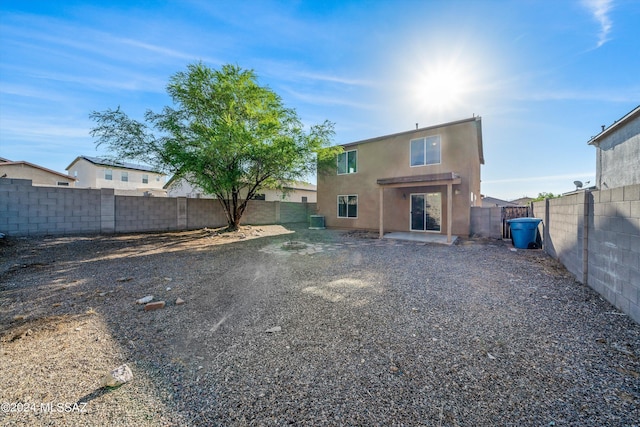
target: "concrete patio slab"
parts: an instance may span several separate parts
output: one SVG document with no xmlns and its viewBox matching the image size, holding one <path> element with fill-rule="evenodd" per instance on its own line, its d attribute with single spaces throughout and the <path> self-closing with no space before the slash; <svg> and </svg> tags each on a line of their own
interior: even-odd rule
<svg viewBox="0 0 640 427">
<path fill-rule="evenodd" d="M 447 235 L 415 232 L 391 232 L 393 233 L 388 233 L 383 236 L 384 239 L 390 239 L 410 241 L 428 243 L 435 243 L 447 245 L 452 245 L 457 240 L 457 236 L 452 236 L 452 242 L 447 242 Z"/>
</svg>

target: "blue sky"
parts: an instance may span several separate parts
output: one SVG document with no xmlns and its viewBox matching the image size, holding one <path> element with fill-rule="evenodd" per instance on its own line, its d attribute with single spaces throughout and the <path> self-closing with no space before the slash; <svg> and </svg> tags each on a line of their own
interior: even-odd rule
<svg viewBox="0 0 640 427">
<path fill-rule="evenodd" d="M 77 155 L 105 155 L 91 140 L 89 113 L 119 106 L 132 117 L 141 118 L 146 109 L 158 110 L 171 102 L 164 89 L 170 75 L 199 60 L 214 68 L 229 63 L 256 70 L 261 82 L 273 88 L 308 126 L 328 119 L 336 124 L 335 143 L 344 143 L 398 132 L 479 115 L 483 118 L 485 165 L 482 170 L 482 194 L 508 199 L 545 192 L 561 193 L 572 190 L 574 180 L 595 182 L 595 150 L 587 141 L 640 103 L 640 4 L 637 0 L 391 1 L 216 1 L 194 0 L 166 1 L 31 1 L 3 0 L 0 4 L 0 157 L 28 161 L 62 172 Z"/>
</svg>

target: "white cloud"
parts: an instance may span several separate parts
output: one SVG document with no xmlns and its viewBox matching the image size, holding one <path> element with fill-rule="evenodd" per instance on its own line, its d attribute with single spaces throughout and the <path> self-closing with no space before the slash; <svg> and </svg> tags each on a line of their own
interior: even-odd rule
<svg viewBox="0 0 640 427">
<path fill-rule="evenodd" d="M 600 31 L 598 35 L 598 40 L 596 48 L 600 47 L 610 40 L 609 34 L 610 34 L 612 27 L 612 22 L 609 16 L 613 4 L 613 0 L 583 0 L 583 4 L 592 14 L 594 18 L 600 25 Z"/>
</svg>

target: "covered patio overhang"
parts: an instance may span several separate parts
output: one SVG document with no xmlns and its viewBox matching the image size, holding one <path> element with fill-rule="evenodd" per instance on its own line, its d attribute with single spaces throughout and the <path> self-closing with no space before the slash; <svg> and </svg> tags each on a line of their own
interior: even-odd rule
<svg viewBox="0 0 640 427">
<path fill-rule="evenodd" d="M 453 172 L 446 173 L 419 175 L 378 179 L 377 183 L 379 186 L 379 238 L 383 238 L 384 234 L 384 188 L 395 188 L 425 186 L 442 186 L 446 185 L 447 189 L 447 242 L 451 244 L 452 234 L 453 185 L 462 183 L 459 175 Z"/>
</svg>

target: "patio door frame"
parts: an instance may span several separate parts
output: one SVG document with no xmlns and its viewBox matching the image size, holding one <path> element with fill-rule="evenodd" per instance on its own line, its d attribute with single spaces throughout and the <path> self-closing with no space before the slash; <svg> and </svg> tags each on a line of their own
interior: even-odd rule
<svg viewBox="0 0 640 427">
<path fill-rule="evenodd" d="M 409 221 L 409 230 L 413 232 L 441 233 L 442 229 L 442 192 L 430 192 L 428 193 L 411 193 L 409 206 L 410 210 Z M 428 195 L 435 195 L 439 195 L 440 203 L 440 217 L 437 222 L 438 224 L 438 230 L 429 230 L 427 229 L 429 214 L 427 208 Z M 423 229 L 413 229 L 413 212 L 414 196 L 422 196 L 422 202 L 423 204 L 422 208 L 423 218 Z"/>
</svg>

